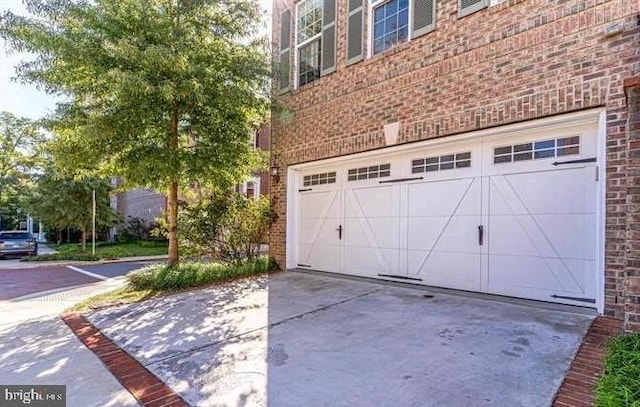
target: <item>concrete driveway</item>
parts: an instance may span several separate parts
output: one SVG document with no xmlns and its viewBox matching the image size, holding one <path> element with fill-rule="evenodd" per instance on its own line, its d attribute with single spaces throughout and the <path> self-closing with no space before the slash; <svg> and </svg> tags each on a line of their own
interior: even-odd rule
<svg viewBox="0 0 640 407">
<path fill-rule="evenodd" d="M 471 406 L 549 406 L 593 317 L 586 315 L 442 293 L 426 299 L 424 290 L 298 273 L 286 272 L 263 278 L 243 281 L 97 312 L 88 316 L 91 322 L 195 406 L 393 406 L 450 407 Z"/>
</svg>

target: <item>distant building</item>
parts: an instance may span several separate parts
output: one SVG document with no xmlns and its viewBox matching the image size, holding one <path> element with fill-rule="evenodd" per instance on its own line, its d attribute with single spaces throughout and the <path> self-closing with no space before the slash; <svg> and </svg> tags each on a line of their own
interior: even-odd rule
<svg viewBox="0 0 640 407">
<path fill-rule="evenodd" d="M 156 218 L 163 216 L 167 206 L 166 196 L 151 189 L 135 188 L 127 191 L 111 195 L 110 200 L 110 205 L 123 219 L 123 223 L 111 229 L 108 237 L 112 240 L 116 234 L 124 227 L 130 219 L 137 218 L 142 220 L 146 223 L 150 223 L 154 222 Z M 116 188 L 121 185 L 120 180 L 116 177 L 111 178 L 112 187 Z"/>
<path fill-rule="evenodd" d="M 236 187 L 236 191 L 244 194 L 248 197 L 252 197 L 256 198 L 260 196 L 268 196 L 270 192 L 270 179 L 268 171 L 264 171 L 260 172 L 255 172 L 250 179 Z M 256 130 L 252 137 L 253 144 L 256 149 L 264 151 L 269 151 L 271 138 L 271 129 L 269 123 L 264 123 Z"/>
</svg>

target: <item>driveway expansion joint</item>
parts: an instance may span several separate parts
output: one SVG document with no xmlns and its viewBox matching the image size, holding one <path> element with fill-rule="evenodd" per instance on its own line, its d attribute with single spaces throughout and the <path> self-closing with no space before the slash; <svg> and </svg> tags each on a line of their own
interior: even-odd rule
<svg viewBox="0 0 640 407">
<path fill-rule="evenodd" d="M 291 316 L 270 324 L 253 329 L 245 331 L 236 335 L 233 335 L 226 338 L 180 352 L 152 361 L 146 364 L 146 366 L 150 366 L 164 362 L 182 356 L 200 351 L 207 348 L 219 345 L 230 340 L 236 339 L 261 330 L 267 328 L 275 327 L 290 321 L 303 318 L 306 316 L 321 312 L 329 309 L 335 306 L 343 304 L 373 294 L 382 290 L 382 288 L 377 288 L 361 294 L 353 296 L 343 300 L 323 306 L 317 308 L 306 312 Z"/>
<path fill-rule="evenodd" d="M 623 321 L 612 317 L 598 316 L 590 327 L 556 395 L 552 407 L 592 407 L 595 402 L 595 391 L 597 383 L 602 375 L 604 368 L 604 359 L 606 355 L 606 346 L 609 340 L 622 333 Z"/>
<path fill-rule="evenodd" d="M 105 366 L 132 396 L 144 407 L 161 407 L 165 406 L 180 407 L 189 407 L 188 403 L 172 389 L 147 369 L 138 361 L 113 342 L 81 314 L 69 314 L 61 317 L 82 343 L 98 357 Z"/>
</svg>

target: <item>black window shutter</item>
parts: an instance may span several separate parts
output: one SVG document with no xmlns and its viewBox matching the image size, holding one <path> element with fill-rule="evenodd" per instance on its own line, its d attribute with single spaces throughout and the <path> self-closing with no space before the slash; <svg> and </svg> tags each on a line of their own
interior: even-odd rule
<svg viewBox="0 0 640 407">
<path fill-rule="evenodd" d="M 413 25 L 412 38 L 414 38 L 423 35 L 435 29 L 436 4 L 435 0 L 412 0 L 412 27 Z"/>
<path fill-rule="evenodd" d="M 284 92 L 290 89 L 291 63 L 291 10 L 286 10 L 281 15 L 280 22 L 281 26 L 280 33 L 280 52 L 277 71 L 278 82 L 280 91 Z"/>
<path fill-rule="evenodd" d="M 336 0 L 324 0 L 323 9 L 323 25 L 321 41 L 321 75 L 325 75 L 334 72 L 336 69 L 336 11 L 337 7 Z"/>
<path fill-rule="evenodd" d="M 353 64 L 363 59 L 364 55 L 363 43 L 364 19 L 364 9 L 363 0 L 349 0 L 348 3 L 347 38 L 347 64 Z"/>
</svg>

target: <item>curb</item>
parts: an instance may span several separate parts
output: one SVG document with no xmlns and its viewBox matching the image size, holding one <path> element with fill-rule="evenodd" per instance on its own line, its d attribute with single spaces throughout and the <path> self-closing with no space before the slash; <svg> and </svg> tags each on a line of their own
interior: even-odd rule
<svg viewBox="0 0 640 407">
<path fill-rule="evenodd" d="M 165 255 L 161 255 L 159 256 L 152 256 L 130 257 L 109 260 L 89 261 L 76 261 L 72 260 L 66 261 L 37 261 L 19 262 L 20 265 L 24 264 L 26 268 L 33 268 L 50 266 L 89 265 L 97 265 L 118 263 L 122 263 L 143 261 L 164 260 L 169 258 Z M 16 269 L 20 269 L 22 267 L 15 267 Z"/>
<path fill-rule="evenodd" d="M 62 316 L 61 318 L 69 327 L 82 343 L 98 357 L 105 366 L 114 376 L 132 395 L 143 407 L 189 407 L 189 404 L 172 389 L 125 351 L 116 345 L 82 315 L 77 313 Z"/>
<path fill-rule="evenodd" d="M 590 407 L 594 405 L 596 384 L 604 372 L 604 359 L 606 355 L 606 345 L 610 339 L 622 334 L 623 321 L 612 317 L 598 316 L 590 327 L 555 397 L 552 407 Z"/>
</svg>

